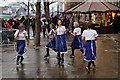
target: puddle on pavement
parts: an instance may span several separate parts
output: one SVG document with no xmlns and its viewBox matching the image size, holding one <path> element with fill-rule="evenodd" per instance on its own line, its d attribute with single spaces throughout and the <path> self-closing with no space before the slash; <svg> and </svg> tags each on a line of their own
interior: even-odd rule
<svg viewBox="0 0 120 80">
<path fill-rule="evenodd" d="M 113 52 L 118 53 L 120 51 L 116 50 L 112 49 L 113 50 L 103 50 L 106 52 Z"/>
</svg>

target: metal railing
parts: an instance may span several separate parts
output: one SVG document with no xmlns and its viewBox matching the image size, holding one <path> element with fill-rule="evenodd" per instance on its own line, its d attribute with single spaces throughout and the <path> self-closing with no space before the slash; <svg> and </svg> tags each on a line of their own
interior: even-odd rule
<svg viewBox="0 0 120 80">
<path fill-rule="evenodd" d="M 17 29 L 11 29 L 3 28 L 1 29 L 0 30 L 0 45 L 14 45 L 15 44 L 14 33 L 15 33 Z"/>
</svg>

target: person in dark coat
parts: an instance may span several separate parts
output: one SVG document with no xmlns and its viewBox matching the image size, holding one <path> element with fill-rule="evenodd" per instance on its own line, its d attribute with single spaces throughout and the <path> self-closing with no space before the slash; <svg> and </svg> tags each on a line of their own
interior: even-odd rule
<svg viewBox="0 0 120 80">
<path fill-rule="evenodd" d="M 2 19 L 0 17 L 0 30 L 2 27 Z"/>
<path fill-rule="evenodd" d="M 33 36 L 35 36 L 35 17 L 33 16 L 32 15 L 31 24 L 33 32 Z"/>
<path fill-rule="evenodd" d="M 14 29 L 18 29 L 18 27 L 20 24 L 19 19 L 17 18 L 13 26 Z"/>
<path fill-rule="evenodd" d="M 50 31 L 50 26 L 51 22 L 50 24 L 50 19 L 49 17 L 47 21 L 48 23 L 46 26 L 46 27 L 49 33 Z"/>
<path fill-rule="evenodd" d="M 6 23 L 4 19 L 3 18 L 1 19 L 2 23 L 1 26 L 2 24 L 2 28 L 6 28 Z"/>
<path fill-rule="evenodd" d="M 115 19 L 114 17 L 113 21 L 114 33 L 118 34 L 120 31 L 120 27 L 119 24 L 120 26 L 119 20 L 120 22 L 120 16 L 115 15 Z"/>
<path fill-rule="evenodd" d="M 57 25 L 58 19 L 56 16 L 53 16 L 52 19 L 52 23 L 56 25 Z"/>
<path fill-rule="evenodd" d="M 26 16 L 24 22 L 23 20 L 23 24 L 25 25 L 25 31 L 27 31 L 28 25 L 28 16 Z"/>
<path fill-rule="evenodd" d="M 25 20 L 24 16 L 23 15 L 20 21 L 21 23 Z"/>
<path fill-rule="evenodd" d="M 15 25 L 14 24 L 14 21 L 12 17 L 10 17 L 8 21 L 8 22 L 10 25 L 11 26 Z"/>
</svg>

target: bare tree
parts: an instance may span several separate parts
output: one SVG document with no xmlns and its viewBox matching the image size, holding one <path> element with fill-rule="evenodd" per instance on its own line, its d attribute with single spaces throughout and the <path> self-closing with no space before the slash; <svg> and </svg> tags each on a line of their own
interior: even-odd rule
<svg viewBox="0 0 120 80">
<path fill-rule="evenodd" d="M 50 18 L 49 13 L 49 2 L 44 2 L 44 6 L 45 16 L 48 21 L 49 16 Z"/>
<path fill-rule="evenodd" d="M 45 16 L 48 21 L 49 16 L 50 18 L 49 11 L 49 5 L 53 4 L 54 3 L 56 2 L 52 2 L 46 1 L 48 2 L 44 2 L 44 6 Z"/>
<path fill-rule="evenodd" d="M 35 29 L 35 46 L 40 46 L 40 19 L 41 11 L 40 13 L 41 6 L 41 2 L 37 2 L 36 7 L 36 21 L 35 26 L 36 24 Z"/>
</svg>

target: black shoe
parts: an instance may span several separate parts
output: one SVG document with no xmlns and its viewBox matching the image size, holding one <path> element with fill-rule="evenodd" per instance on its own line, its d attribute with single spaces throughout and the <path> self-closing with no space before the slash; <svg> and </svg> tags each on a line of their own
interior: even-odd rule
<svg viewBox="0 0 120 80">
<path fill-rule="evenodd" d="M 55 51 L 56 53 L 56 49 L 52 49 Z"/>
<path fill-rule="evenodd" d="M 49 55 L 45 55 L 44 57 L 49 57 Z"/>
<path fill-rule="evenodd" d="M 16 62 L 16 65 L 19 65 L 19 62 Z"/>
<path fill-rule="evenodd" d="M 22 63 L 24 59 L 22 55 L 21 57 L 21 59 L 20 63 Z"/>
<path fill-rule="evenodd" d="M 74 58 L 74 54 L 73 56 L 71 53 L 70 58 Z"/>
<path fill-rule="evenodd" d="M 59 57 L 56 57 L 56 59 L 59 59 Z"/>
</svg>

